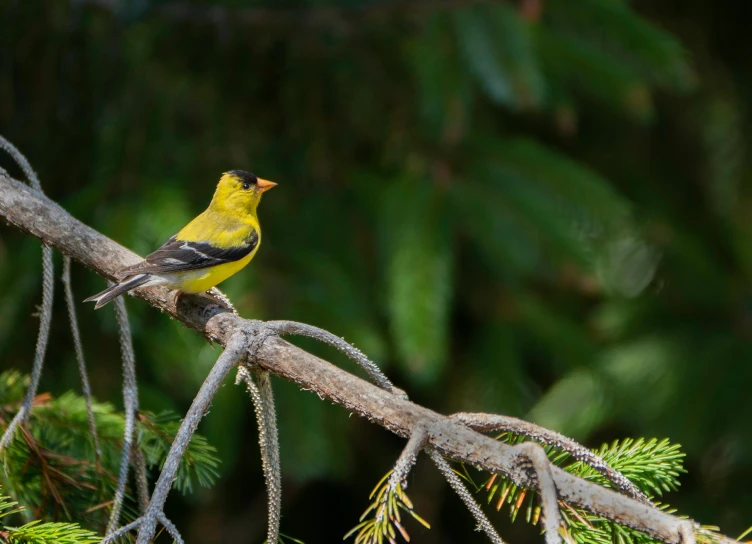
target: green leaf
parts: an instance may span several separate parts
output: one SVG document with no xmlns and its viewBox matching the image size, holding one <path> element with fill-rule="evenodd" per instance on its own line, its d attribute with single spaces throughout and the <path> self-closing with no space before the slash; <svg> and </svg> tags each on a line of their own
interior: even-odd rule
<svg viewBox="0 0 752 544">
<path fill-rule="evenodd" d="M 607 226 L 619 224 L 628 213 L 629 206 L 626 200 L 614 190 L 609 181 L 585 165 L 530 139 L 513 138 L 502 140 L 486 140 L 483 145 L 489 156 L 507 169 L 544 186 L 556 194 L 556 198 L 565 200 L 570 206 L 579 208 L 583 223 L 588 215 Z"/>
<path fill-rule="evenodd" d="M 26 433 L 19 433 L 3 452 L 7 489 L 23 505 L 37 510 L 39 516 L 89 523 L 106 520 L 107 508 L 92 508 L 112 500 L 120 462 L 125 421 L 122 413 L 116 411 L 111 404 L 94 401 L 92 407 L 102 456 L 95 460 L 94 445 L 90 431 L 85 398 L 72 392 L 68 392 L 55 398 L 47 394 L 38 396 L 32 409 Z M 204 436 L 194 435 L 179 468 L 175 486 L 183 491 L 190 490 L 194 481 L 205 486 L 212 485 L 217 479 L 218 458 L 214 447 L 208 444 Z M 137 429 L 139 443 L 150 466 L 161 466 L 179 426 L 178 417 L 166 413 L 158 417 L 141 411 Z M 0 376 L 0 389 L 7 390 L 26 378 L 12 373 L 5 373 Z M 13 403 L 3 403 L 3 421 L 8 422 L 20 407 L 21 399 Z M 128 497 L 124 513 L 127 518 L 136 513 Z"/>
<path fill-rule="evenodd" d="M 496 102 L 514 109 L 527 109 L 538 107 L 543 101 L 545 93 L 545 84 L 534 47 L 529 24 L 521 18 L 513 7 L 503 3 L 484 6 L 476 5 L 456 11 L 454 18 L 458 42 L 471 71 L 489 97 Z"/>
<path fill-rule="evenodd" d="M 2 541 L 12 544 L 93 544 L 101 541 L 101 537 L 95 533 L 81 528 L 77 524 L 69 523 L 43 523 L 37 520 L 26 524 L 21 527 L 11 527 L 0 524 L 0 532 L 4 532 Z M 2 487 L 0 487 L 0 518 L 23 511 L 24 507 L 19 507 L 17 502 L 12 500 L 9 496 L 2 495 Z"/>
<path fill-rule="evenodd" d="M 642 239 L 626 231 L 606 241 L 598 256 L 596 264 L 596 273 L 600 283 L 607 292 L 617 294 L 631 298 L 636 297 L 646 289 L 653 280 L 661 258 L 661 252 L 656 248 L 652 247 Z"/>
<path fill-rule="evenodd" d="M 569 373 L 554 384 L 530 411 L 526 418 L 544 427 L 556 429 L 563 434 L 576 438 L 585 437 L 590 433 L 608 417 L 611 411 L 611 407 L 602 383 L 596 377 L 591 370 L 581 369 Z"/>
<path fill-rule="evenodd" d="M 39 521 L 33 521 L 21 527 L 16 528 L 12 527 L 5 527 L 5 530 L 9 532 L 7 539 L 10 544 L 94 544 L 100 542 L 102 537 L 91 531 L 81 528 L 77 524 L 67 523 L 54 523 L 56 522 L 43 523 Z"/>
<path fill-rule="evenodd" d="M 453 254 L 453 242 L 443 199 L 428 183 L 409 180 L 388 185 L 383 203 L 384 233 L 382 244 L 386 265 L 386 299 L 392 337 L 397 349 L 400 360 L 419 383 L 430 383 L 438 378 L 447 358 L 447 331 L 452 290 Z"/>
<path fill-rule="evenodd" d="M 620 63 L 597 46 L 577 37 L 572 37 L 552 29 L 545 29 L 538 33 L 539 50 L 548 75 L 564 84 L 577 90 L 582 94 L 592 96 L 617 111 L 627 113 L 640 121 L 649 121 L 653 114 L 652 98 L 648 86 L 633 69 Z"/>
<path fill-rule="evenodd" d="M 582 37 L 615 56 L 615 61 L 625 63 L 650 82 L 677 91 L 685 91 L 690 89 L 696 84 L 696 77 L 688 61 L 685 50 L 675 37 L 664 31 L 636 13 L 628 4 L 611 0 L 561 0 L 548 5 L 546 11 L 546 19 L 555 27 L 574 36 Z"/>
<path fill-rule="evenodd" d="M 513 209 L 489 183 L 481 183 L 475 178 L 469 175 L 465 179 L 454 184 L 452 188 L 452 199 L 456 207 L 455 213 L 457 222 L 466 226 L 473 247 L 479 251 L 481 260 L 485 260 L 487 266 L 495 271 L 497 277 L 511 285 L 518 285 L 524 275 L 534 275 L 541 260 L 540 242 L 534 228 L 524 222 L 517 211 Z"/>
<path fill-rule="evenodd" d="M 207 438 L 194 433 L 185 453 L 181 459 L 173 486 L 183 493 L 189 493 L 193 491 L 194 480 L 203 487 L 211 487 L 219 477 L 218 468 L 220 461 L 215 447 L 208 443 Z M 142 413 L 140 422 L 139 445 L 143 449 L 148 465 L 157 466 L 161 469 L 167 454 L 177 433 L 181 423 L 177 416 L 170 412 L 164 412 L 157 416 L 147 413 Z"/>
<path fill-rule="evenodd" d="M 455 44 L 445 38 L 452 30 L 449 19 L 439 15 L 433 15 L 427 19 L 422 28 L 422 32 L 409 41 L 406 47 L 406 56 L 417 87 L 419 105 L 421 114 L 428 123 L 429 135 L 445 138 L 457 138 L 463 132 L 465 119 L 472 100 L 472 83 L 464 68 L 464 63 Z"/>
<path fill-rule="evenodd" d="M 503 105 L 512 106 L 516 105 L 513 86 L 508 74 L 501 69 L 499 57 L 488 25 L 478 8 L 472 7 L 457 11 L 454 18 L 459 44 L 470 70 L 488 96 L 493 100 Z"/>
</svg>

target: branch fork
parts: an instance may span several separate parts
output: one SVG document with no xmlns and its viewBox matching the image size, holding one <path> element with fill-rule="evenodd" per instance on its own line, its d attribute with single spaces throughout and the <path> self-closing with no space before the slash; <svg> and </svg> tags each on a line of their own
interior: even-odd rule
<svg viewBox="0 0 752 544">
<path fill-rule="evenodd" d="M 251 361 L 256 369 L 280 376 L 404 437 L 412 437 L 421 427 L 427 430 L 428 442 L 421 444 L 473 512 L 480 526 L 494 543 L 502 542 L 445 458 L 463 462 L 492 473 L 502 473 L 519 486 L 543 488 L 542 495 L 549 495 L 545 516 L 551 543 L 560 539 L 554 527 L 557 518 L 551 497 L 632 528 L 670 544 L 695 544 L 693 523 L 661 511 L 620 487 L 621 494 L 565 472 L 545 461 L 536 448 L 505 445 L 472 429 L 485 430 L 461 416 L 447 417 L 411 402 L 381 374 L 366 364 L 367 358 L 355 351 L 344 350 L 365 369 L 375 386 L 282 340 L 277 334 L 299 333 L 301 325 L 246 321 L 227 310 L 215 310 L 208 318 L 205 310 L 209 302 L 195 297 L 182 298 L 178 307 L 168 289 L 157 287 L 137 289 L 133 294 L 203 335 L 207 340 L 225 345 L 225 349 L 202 385 L 177 434 L 143 517 L 107 536 L 106 542 L 135 528 L 139 527 L 138 544 L 146 544 L 154 537 L 157 523 L 164 525 L 177 541 L 182 542 L 162 511 L 184 449 L 223 379 L 240 361 Z M 138 256 L 78 221 L 36 189 L 24 185 L 0 171 L 0 216 L 13 225 L 41 239 L 45 246 L 57 249 L 109 279 L 114 279 L 118 269 L 138 261 Z M 716 542 L 728 544 L 735 541 L 714 533 L 712 537 Z M 530 438 L 545 442 L 545 433 Z"/>
</svg>

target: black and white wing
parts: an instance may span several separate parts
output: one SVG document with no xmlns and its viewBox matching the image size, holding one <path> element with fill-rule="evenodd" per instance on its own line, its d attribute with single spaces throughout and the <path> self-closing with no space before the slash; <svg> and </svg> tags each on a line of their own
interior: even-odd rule
<svg viewBox="0 0 752 544">
<path fill-rule="evenodd" d="M 259 242 L 259 236 L 257 231 L 253 230 L 245 240 L 243 245 L 236 246 L 229 248 L 218 248 L 206 242 L 192 242 L 176 239 L 175 235 L 168 241 L 138 264 L 122 269 L 118 275 L 122 279 L 138 274 L 162 274 L 201 269 L 239 260 L 247 256 L 255 250 Z"/>
</svg>

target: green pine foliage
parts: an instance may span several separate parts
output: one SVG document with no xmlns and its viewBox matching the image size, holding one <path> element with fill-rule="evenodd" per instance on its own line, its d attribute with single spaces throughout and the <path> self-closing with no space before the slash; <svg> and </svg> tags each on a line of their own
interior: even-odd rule
<svg viewBox="0 0 752 544">
<path fill-rule="evenodd" d="M 65 523 L 32 521 L 19 527 L 5 525 L 5 517 L 23 512 L 24 508 L 20 506 L 8 496 L 2 495 L 2 487 L 0 487 L 0 539 L 7 544 L 93 544 L 101 541 L 101 537 L 95 533 L 84 529 L 73 523 Z"/>
<path fill-rule="evenodd" d="M 386 290 L 389 317 L 392 325 L 392 337 L 399 355 L 417 381 L 430 384 L 440 376 L 448 355 L 447 334 L 453 271 L 451 256 L 453 243 L 452 233 L 441 220 L 446 211 L 447 204 L 444 198 L 433 194 L 429 184 L 419 181 L 406 180 L 393 186 L 385 198 L 382 223 L 384 227 L 383 246 L 388 268 Z"/>
<path fill-rule="evenodd" d="M 184 455 L 179 466 L 174 487 L 183 493 L 193 493 L 195 483 L 203 487 L 212 487 L 219 476 L 218 467 L 220 463 L 216 448 L 210 444 L 204 436 L 194 434 Z M 148 466 L 161 470 L 162 465 L 180 425 L 180 421 L 177 415 L 171 412 L 164 412 L 158 415 L 147 414 L 140 419 L 139 445 L 144 452 Z"/>
<path fill-rule="evenodd" d="M 114 495 L 120 461 L 125 418 L 108 403 L 94 402 L 92 406 L 102 455 L 97 459 L 88 421 L 85 399 L 71 391 L 57 397 L 47 394 L 37 395 L 28 424 L 21 427 L 3 455 L 4 470 L 1 477 L 7 490 L 23 505 L 45 519 L 77 522 L 88 527 L 102 527 L 109 514 L 108 504 Z M 156 416 L 147 412 L 140 412 L 137 429 L 138 442 L 153 476 L 157 476 L 179 426 L 179 421 L 174 414 L 166 413 Z M 206 487 L 211 486 L 217 481 L 219 460 L 216 449 L 202 436 L 195 434 L 182 461 L 173 487 L 185 493 L 192 491 L 195 483 Z M 21 405 L 28 378 L 15 371 L 0 373 L 0 428 L 4 428 Z M 137 513 L 132 500 L 126 503 L 125 516 L 134 519 Z M 50 530 L 68 531 L 67 525 L 62 524 L 57 527 L 45 527 Z M 31 525 L 18 529 L 32 531 Z"/>
<path fill-rule="evenodd" d="M 666 439 L 640 439 L 619 440 L 603 445 L 594 452 L 607 462 L 611 467 L 623 474 L 651 499 L 678 489 L 680 474 L 686 472 L 683 467 L 684 454 L 678 444 L 672 444 Z M 658 542 L 644 534 L 561 502 L 562 514 L 569 536 L 579 544 L 645 544 Z M 487 502 L 499 510 L 506 506 L 513 521 L 521 515 L 529 523 L 539 523 L 541 513 L 537 492 L 520 487 L 498 475 L 494 475 L 481 485 L 476 485 L 466 469 L 460 473 L 479 490 L 487 494 Z M 550 446 L 543 446 L 552 463 L 570 473 L 603 486 L 613 488 L 613 484 L 592 467 L 580 461 L 573 460 L 569 454 Z M 522 443 L 526 438 L 510 433 L 503 433 L 499 439 L 510 444 Z M 655 503 L 660 509 L 672 513 L 676 511 L 665 504 Z"/>
<path fill-rule="evenodd" d="M 373 501 L 360 518 L 360 523 L 345 535 L 344 539 L 355 536 L 354 544 L 382 544 L 386 541 L 390 544 L 396 544 L 399 534 L 406 542 L 410 541 L 409 534 L 403 525 L 403 513 L 407 514 L 425 527 L 430 529 L 430 525 L 414 511 L 414 506 L 400 483 L 391 487 L 389 479 L 393 471 L 389 471 L 377 484 L 369 496 Z"/>
<path fill-rule="evenodd" d="M 640 439 L 622 439 L 603 445 L 595 452 L 613 468 L 623 474 L 651 499 L 678 489 L 680 474 L 686 472 L 683 467 L 684 454 L 678 444 L 672 444 L 666 439 Z M 400 511 L 407 513 L 426 527 L 431 528 L 413 509 L 413 505 L 401 486 L 389 487 L 390 470 L 379 482 L 369 496 L 373 501 L 361 517 L 360 522 L 345 537 L 355 536 L 355 544 L 379 544 L 383 542 L 396 543 L 398 533 L 407 543 L 411 540 L 403 525 Z M 659 542 L 639 532 L 561 502 L 562 516 L 570 539 L 580 544 L 655 544 Z M 481 485 L 475 483 L 464 463 L 457 473 L 474 487 L 476 491 L 486 494 L 487 502 L 500 511 L 505 505 L 513 522 L 521 513 L 527 522 L 537 524 L 541 514 L 537 491 L 522 488 L 498 475 L 494 475 Z M 613 484 L 591 466 L 573 459 L 570 454 L 549 446 L 543 447 L 553 464 L 572 474 L 606 487 L 613 488 Z M 519 444 L 527 438 L 511 433 L 503 433 L 497 438 L 509 444 Z M 657 507 L 669 513 L 676 511 L 665 504 L 655 503 Z M 709 527 L 702 533 L 708 538 L 712 537 Z"/>
</svg>

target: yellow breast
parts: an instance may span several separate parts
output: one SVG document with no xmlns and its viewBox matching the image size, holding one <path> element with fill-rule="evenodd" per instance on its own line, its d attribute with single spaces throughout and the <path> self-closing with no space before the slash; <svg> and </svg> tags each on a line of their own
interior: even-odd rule
<svg viewBox="0 0 752 544">
<path fill-rule="evenodd" d="M 258 244 L 252 253 L 240 260 L 219 265 L 210 268 L 188 272 L 184 273 L 180 279 L 180 285 L 176 288 L 186 293 L 198 293 L 203 292 L 217 285 L 243 268 L 250 262 L 258 249 Z"/>
</svg>

